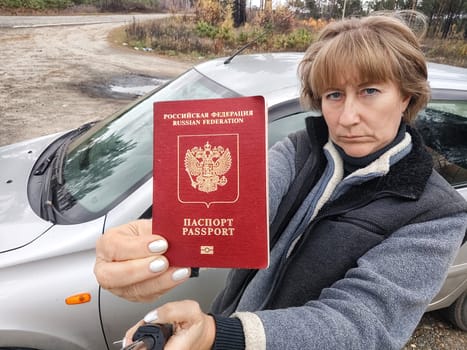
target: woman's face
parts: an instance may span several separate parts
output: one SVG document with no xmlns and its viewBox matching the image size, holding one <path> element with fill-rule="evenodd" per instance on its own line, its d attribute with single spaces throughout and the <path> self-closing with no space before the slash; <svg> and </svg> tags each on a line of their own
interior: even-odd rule
<svg viewBox="0 0 467 350">
<path fill-rule="evenodd" d="M 397 133 L 403 113 L 409 103 L 410 97 L 402 97 L 398 88 L 393 82 L 352 84 L 347 79 L 343 83 L 324 92 L 321 97 L 322 105 L 322 112 L 329 129 L 330 136 L 333 142 L 342 148 L 347 155 L 354 157 L 362 157 L 370 154 L 384 147 L 394 139 Z"/>
</svg>

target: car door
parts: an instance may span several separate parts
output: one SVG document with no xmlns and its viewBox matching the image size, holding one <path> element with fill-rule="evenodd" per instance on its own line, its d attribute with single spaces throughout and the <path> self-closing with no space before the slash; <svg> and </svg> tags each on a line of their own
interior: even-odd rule
<svg viewBox="0 0 467 350">
<path fill-rule="evenodd" d="M 434 167 L 467 201 L 467 93 L 461 93 L 454 91 L 444 91 L 445 98 L 441 99 L 433 99 L 417 118 L 415 125 L 422 135 L 428 149 L 433 159 Z M 443 308 L 449 306 L 461 295 L 467 290 L 467 243 L 463 243 L 454 262 L 449 270 L 447 278 L 441 290 L 432 302 L 428 310 Z"/>
</svg>

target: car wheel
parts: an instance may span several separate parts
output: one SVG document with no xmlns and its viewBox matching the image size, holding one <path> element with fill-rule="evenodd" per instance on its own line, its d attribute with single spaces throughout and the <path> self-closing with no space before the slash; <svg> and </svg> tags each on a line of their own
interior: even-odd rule
<svg viewBox="0 0 467 350">
<path fill-rule="evenodd" d="M 449 307 L 443 310 L 444 315 L 449 321 L 462 330 L 467 331 L 467 291 L 460 295 L 458 299 Z"/>
</svg>

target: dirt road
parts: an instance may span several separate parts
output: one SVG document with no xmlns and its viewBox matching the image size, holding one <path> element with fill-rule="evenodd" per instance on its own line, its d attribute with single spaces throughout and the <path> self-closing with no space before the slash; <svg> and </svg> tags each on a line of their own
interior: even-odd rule
<svg viewBox="0 0 467 350">
<path fill-rule="evenodd" d="M 99 119 L 109 115 L 128 104 L 129 100 L 112 98 L 105 93 L 115 80 L 129 80 L 140 77 L 170 78 L 190 67 L 191 63 L 163 59 L 153 55 L 115 47 L 107 39 L 109 31 L 122 25 L 122 22 L 80 25 L 20 27 L 12 28 L 0 27 L 0 146 L 38 136 L 69 129 L 90 121 Z M 415 349 L 434 350 L 442 349 L 453 350 L 467 349 L 467 333 L 455 330 L 435 314 L 427 314 L 404 349 L 409 350 Z M 31 25 L 28 21 L 25 26 Z"/>
<path fill-rule="evenodd" d="M 78 126 L 85 122 L 98 119 L 111 114 L 130 102 L 126 100 L 110 98 L 103 92 L 113 81 L 129 79 L 142 76 L 166 79 L 178 75 L 192 64 L 159 58 L 154 55 L 138 53 L 131 50 L 119 49 L 106 40 L 109 32 L 122 24 L 122 22 L 97 24 L 38 27 L 0 28 L 0 145 L 11 143 Z"/>
</svg>

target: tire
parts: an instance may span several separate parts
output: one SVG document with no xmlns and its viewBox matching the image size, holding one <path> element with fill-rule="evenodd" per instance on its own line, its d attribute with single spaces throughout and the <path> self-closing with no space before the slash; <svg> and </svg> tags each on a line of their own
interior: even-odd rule
<svg viewBox="0 0 467 350">
<path fill-rule="evenodd" d="M 442 311 L 444 316 L 455 326 L 463 331 L 467 331 L 467 291 L 460 295 L 458 299 L 450 306 Z"/>
</svg>

